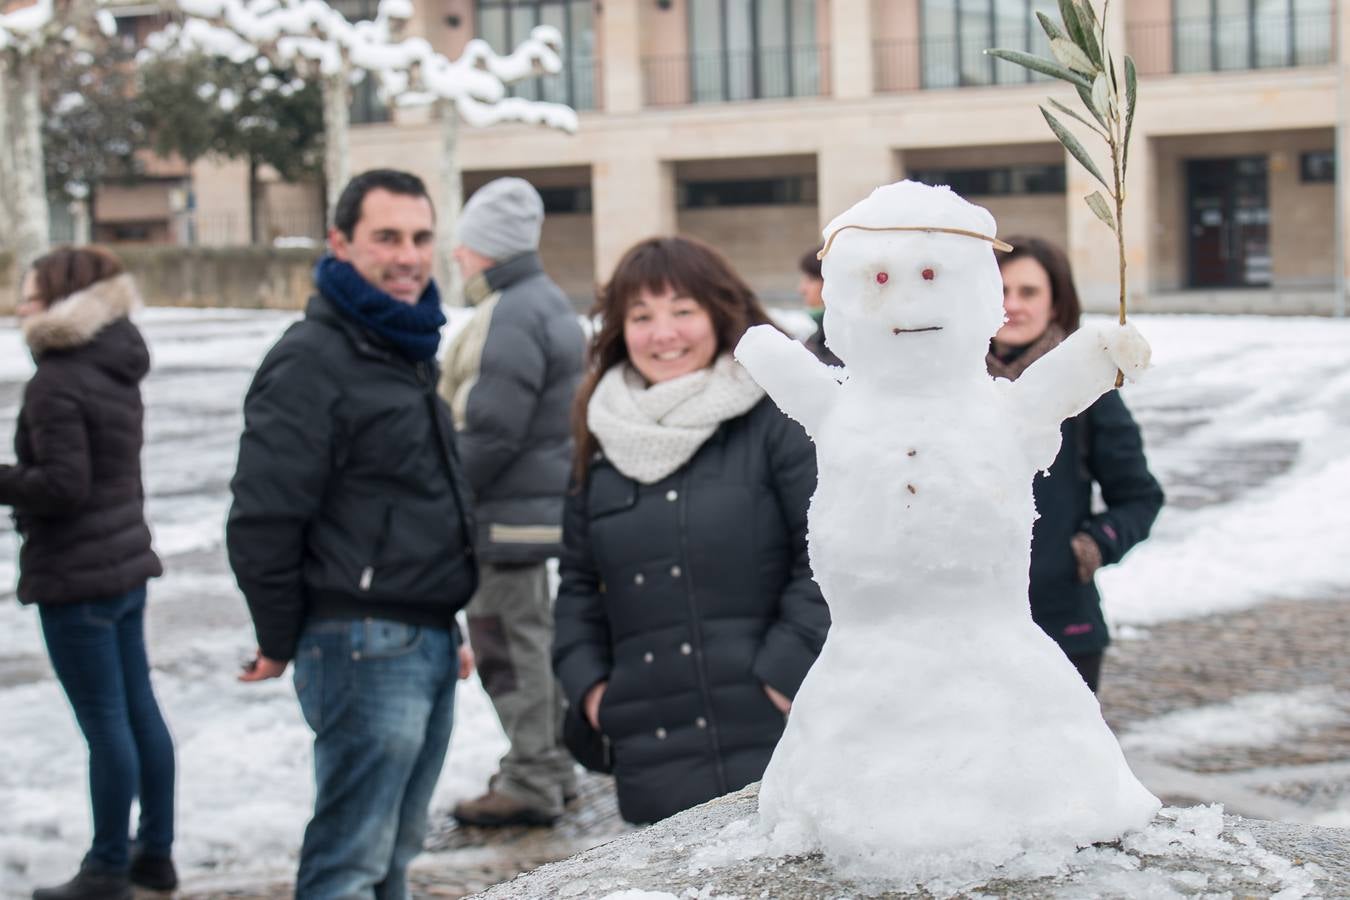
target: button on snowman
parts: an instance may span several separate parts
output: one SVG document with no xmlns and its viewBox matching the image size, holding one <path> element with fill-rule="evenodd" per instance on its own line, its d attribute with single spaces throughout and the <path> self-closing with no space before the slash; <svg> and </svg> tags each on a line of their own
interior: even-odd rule
<svg viewBox="0 0 1350 900">
<path fill-rule="evenodd" d="M 1026 851 L 1066 852 L 1147 826 L 1161 804 L 1134 778 L 1080 675 L 1029 615 L 1028 578 L 1035 473 L 1050 466 L 1059 449 L 1060 424 L 1112 388 L 1117 368 L 1134 377 L 1149 365 L 1149 346 L 1132 326 L 1083 326 L 1014 382 L 989 377 L 984 356 L 1004 317 L 994 218 L 947 189 L 906 181 L 881 187 L 828 225 L 823 263 L 826 335 L 846 369 L 823 366 L 806 349 L 767 325 L 748 331 L 735 356 L 786 413 L 801 423 L 816 443 L 819 475 L 809 514 L 810 564 L 832 612 L 832 628 L 823 650 L 795 699 L 787 729 L 762 780 L 760 819 L 782 852 L 821 850 L 837 865 L 853 873 L 922 882 L 939 877 L 980 878 Z"/>
</svg>

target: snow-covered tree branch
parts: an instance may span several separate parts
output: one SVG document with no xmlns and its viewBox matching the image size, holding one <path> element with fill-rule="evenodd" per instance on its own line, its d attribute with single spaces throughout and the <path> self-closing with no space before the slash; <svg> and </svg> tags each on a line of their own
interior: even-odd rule
<svg viewBox="0 0 1350 900">
<path fill-rule="evenodd" d="M 568 106 L 507 96 L 507 85 L 534 76 L 562 71 L 561 35 L 554 27 L 540 26 L 508 55 L 499 55 L 484 40 L 471 40 L 458 60 L 447 59 L 422 38 L 400 38 L 403 23 L 413 12 L 410 0 L 381 0 L 375 20 L 351 22 L 322 0 L 175 0 L 186 19 L 152 39 L 152 53 L 173 45 L 243 62 L 254 58 L 294 69 L 304 77 L 320 79 L 323 88 L 326 147 L 327 208 L 331 214 L 338 192 L 350 176 L 347 152 L 348 112 L 351 85 L 368 76 L 376 79 L 381 95 L 395 106 L 436 105 L 443 124 L 440 210 L 443 240 L 448 241 L 459 205 L 458 119 L 478 128 L 507 121 L 540 124 L 570 132 L 577 130 L 577 114 Z"/>
<path fill-rule="evenodd" d="M 46 55 L 61 47 L 78 46 L 98 29 L 116 29 L 111 17 L 97 10 L 96 0 L 40 0 L 0 16 L 0 242 L 15 252 L 18 273 L 47 248 L 49 220 L 43 159 L 40 97 L 41 69 Z"/>
</svg>

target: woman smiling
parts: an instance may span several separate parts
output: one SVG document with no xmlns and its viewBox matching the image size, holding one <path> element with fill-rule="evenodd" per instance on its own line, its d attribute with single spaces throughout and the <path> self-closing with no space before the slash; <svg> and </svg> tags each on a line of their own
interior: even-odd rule
<svg viewBox="0 0 1350 900">
<path fill-rule="evenodd" d="M 806 548 L 807 508 L 816 480 L 814 449 L 800 426 L 783 416 L 730 354 L 747 327 L 770 322 L 755 296 L 718 252 L 692 239 L 675 237 L 644 240 L 626 253 L 599 298 L 600 329 L 590 352 L 590 371 L 577 396 L 574 480 L 565 514 L 554 662 L 569 702 L 610 744 L 621 815 L 630 822 L 653 822 L 759 779 L 780 736 L 796 690 L 822 646 L 829 620 L 824 600 L 811 577 Z"/>
</svg>

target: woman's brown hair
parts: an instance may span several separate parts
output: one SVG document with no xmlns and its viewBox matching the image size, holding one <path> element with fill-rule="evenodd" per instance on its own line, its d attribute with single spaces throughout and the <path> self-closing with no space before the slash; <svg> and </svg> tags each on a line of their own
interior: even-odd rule
<svg viewBox="0 0 1350 900">
<path fill-rule="evenodd" d="M 629 248 L 617 265 L 609 282 L 599 291 L 590 315 L 600 322 L 589 349 L 587 371 L 577 393 L 573 408 L 574 488 L 580 489 L 599 444 L 587 425 L 587 407 L 600 379 L 611 367 L 629 360 L 623 331 L 627 311 L 643 289 L 657 295 L 671 289 L 677 296 L 693 298 L 710 316 L 717 339 L 715 358 L 733 350 L 747 329 L 758 324 L 774 324 L 756 296 L 719 251 L 698 240 L 682 236 L 648 238 Z"/>
<path fill-rule="evenodd" d="M 1038 262 L 1047 273 L 1051 289 L 1052 319 L 1067 335 L 1079 329 L 1081 317 L 1081 305 L 1073 280 L 1071 266 L 1067 256 L 1058 246 L 1041 238 L 1022 236 L 1013 236 L 1005 239 L 1014 249 L 999 258 L 1000 267 L 1019 258 L 1031 258 Z"/>
<path fill-rule="evenodd" d="M 48 307 L 96 283 L 122 274 L 125 270 L 117 257 L 106 249 L 96 246 L 75 246 L 65 245 L 51 251 L 36 260 L 31 266 L 37 298 Z"/>
</svg>

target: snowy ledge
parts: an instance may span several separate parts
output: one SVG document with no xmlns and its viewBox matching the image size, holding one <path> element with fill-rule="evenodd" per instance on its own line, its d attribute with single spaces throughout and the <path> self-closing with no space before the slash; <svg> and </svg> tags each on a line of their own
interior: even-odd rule
<svg viewBox="0 0 1350 900">
<path fill-rule="evenodd" d="M 986 883 L 929 884 L 929 890 L 908 890 L 896 885 L 857 882 L 835 874 L 818 855 L 777 858 L 760 857 L 749 825 L 756 813 L 758 785 L 752 786 L 562 861 L 523 874 L 480 895 L 487 900 L 536 900 L 540 897 L 628 900 L 724 900 L 768 897 L 777 900 L 816 900 L 823 897 L 923 897 L 974 896 L 983 898 L 1220 897 L 1277 897 L 1281 899 L 1344 896 L 1350 892 L 1350 829 L 1276 823 L 1223 815 L 1220 807 L 1166 808 L 1149 828 L 1116 844 L 1083 849 L 1068 860 L 1020 859 Z"/>
</svg>

